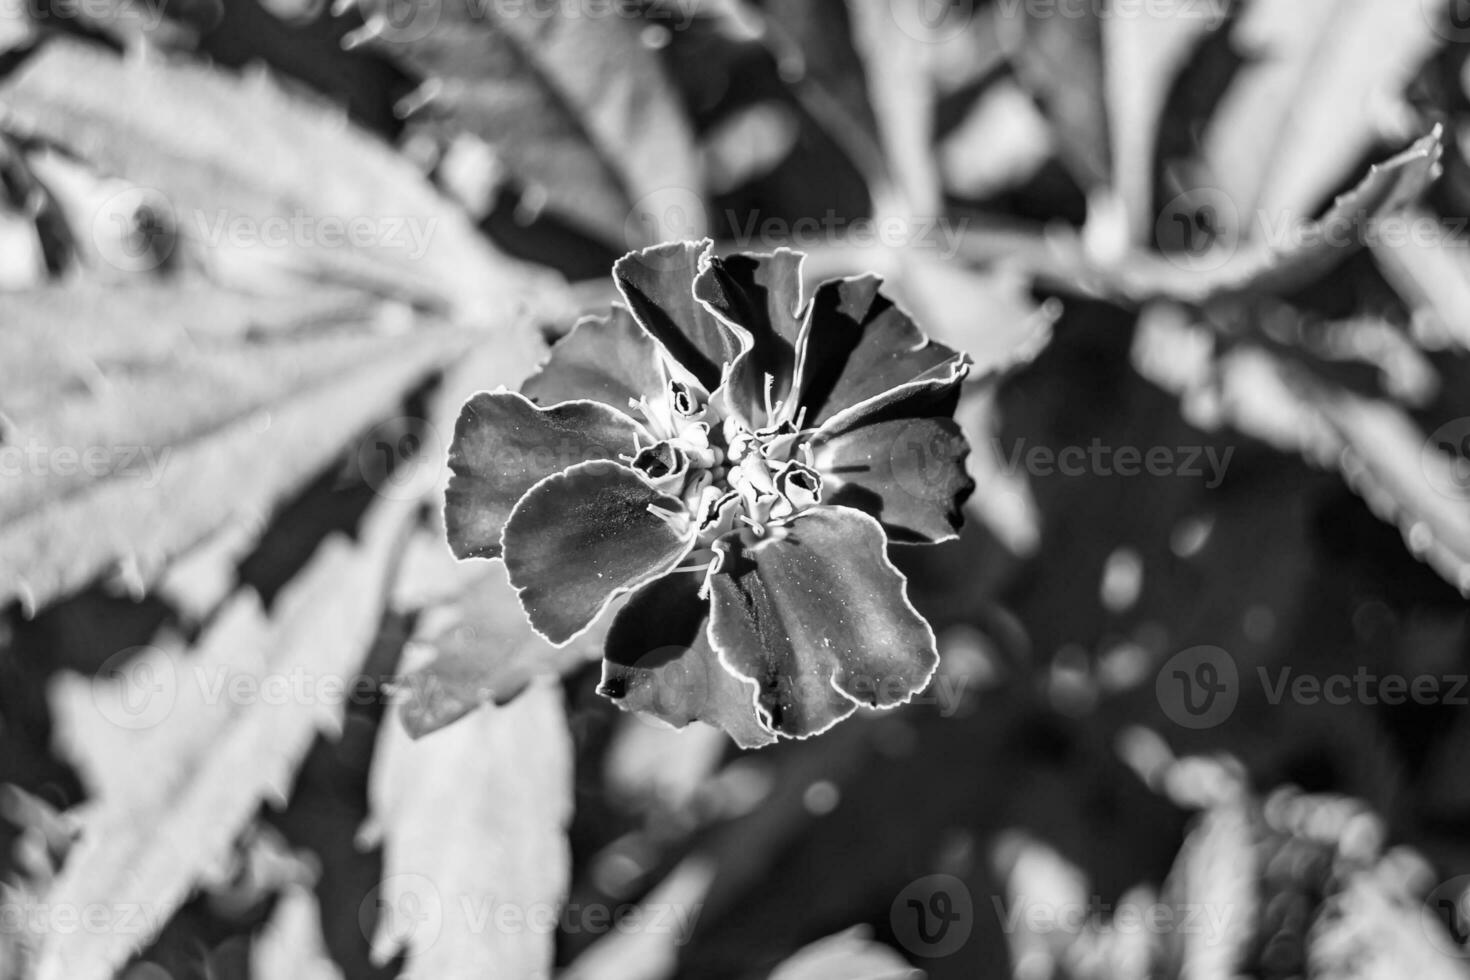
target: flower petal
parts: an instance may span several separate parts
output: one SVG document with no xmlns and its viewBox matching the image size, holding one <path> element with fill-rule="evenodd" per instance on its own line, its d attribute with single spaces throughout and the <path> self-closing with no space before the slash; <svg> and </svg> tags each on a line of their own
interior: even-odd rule
<svg viewBox="0 0 1470 980">
<path fill-rule="evenodd" d="M 748 546 L 735 534 L 715 542 L 724 562 L 711 578 L 713 599 L 709 635 L 722 663 L 740 676 L 760 684 L 759 704 L 767 724 L 780 734 L 803 738 L 821 732 L 852 713 L 859 704 L 888 708 L 904 702 L 927 684 L 938 662 L 933 631 L 907 600 L 904 578 L 887 559 L 884 533 L 875 519 L 849 508 L 822 506 L 804 513 L 788 526 L 784 536 Z"/>
<path fill-rule="evenodd" d="M 749 335 L 741 328 L 731 328 L 694 297 L 693 283 L 712 254 L 713 243 L 707 239 L 697 242 L 671 242 L 627 254 L 614 265 L 614 278 L 621 293 L 638 322 L 663 346 L 670 356 L 711 393 L 720 385 L 725 364 L 734 361 L 750 344 Z"/>
<path fill-rule="evenodd" d="M 802 254 L 783 247 L 770 254 L 749 253 L 711 259 L 694 283 L 694 294 L 728 325 L 747 330 L 752 338 L 752 348 L 735 362 L 727 384 L 737 407 L 757 429 L 769 423 L 765 411 L 766 377 L 772 378 L 771 399 L 778 402 L 786 400 L 793 385 L 797 346 L 802 326 Z"/>
<path fill-rule="evenodd" d="M 446 495 L 445 517 L 448 540 L 455 557 L 500 557 L 502 528 L 517 502 L 535 483 L 566 468 L 592 459 L 610 459 L 631 451 L 643 430 L 634 420 L 610 407 L 590 400 L 569 402 L 541 409 L 519 393 L 503 392 L 481 392 L 467 401 L 459 415 L 448 459 L 452 474 Z"/>
<path fill-rule="evenodd" d="M 654 512 L 655 507 L 673 515 L 682 511 L 682 502 L 652 488 L 633 470 L 615 463 L 595 461 L 578 465 L 545 479 L 527 492 L 511 513 L 503 534 L 504 556 L 510 581 L 518 590 L 521 603 L 532 626 L 558 646 L 569 641 L 589 625 L 615 597 L 668 573 L 691 549 L 695 537 Z"/>
<path fill-rule="evenodd" d="M 899 386 L 922 379 L 946 376 L 961 355 L 947 346 L 928 340 L 908 315 L 880 293 L 882 280 L 872 274 L 824 282 L 817 290 L 811 304 L 806 331 L 799 352 L 800 405 L 806 409 L 805 426 L 816 427 L 843 410 L 849 409 Z"/>
<path fill-rule="evenodd" d="M 657 342 L 640 327 L 626 308 L 615 305 L 608 314 L 582 318 L 570 332 L 553 346 L 549 357 L 521 387 L 521 392 L 537 404 L 548 405 L 576 399 L 593 399 L 621 409 L 639 398 L 661 396 L 667 383 L 660 362 L 663 354 Z"/>
<path fill-rule="evenodd" d="M 756 708 L 754 686 L 724 668 L 710 645 L 706 631 L 710 603 L 698 595 L 699 579 L 694 575 L 675 574 L 656 581 L 637 591 L 617 613 L 607 637 L 600 692 L 626 709 L 651 715 L 679 729 L 696 720 L 722 728 L 743 748 L 755 748 L 775 742 L 775 735 L 761 724 Z"/>
<path fill-rule="evenodd" d="M 961 505 L 976 488 L 964 465 L 971 448 L 953 417 L 960 390 L 958 382 L 942 387 L 926 382 L 898 388 L 896 397 L 866 414 L 840 417 L 821 429 L 812 439 L 816 467 L 823 477 L 823 499 L 826 503 L 856 508 L 878 519 L 894 540 L 913 542 L 937 542 L 955 538 L 962 521 Z"/>
</svg>

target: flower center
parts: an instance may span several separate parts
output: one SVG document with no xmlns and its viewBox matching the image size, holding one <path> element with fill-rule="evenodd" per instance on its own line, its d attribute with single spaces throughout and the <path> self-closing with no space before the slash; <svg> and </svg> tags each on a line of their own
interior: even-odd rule
<svg viewBox="0 0 1470 980">
<path fill-rule="evenodd" d="M 690 388 L 674 380 L 666 399 L 652 406 L 645 400 L 638 405 L 660 441 L 639 449 L 630 462 L 657 488 L 681 499 L 697 527 L 701 549 L 731 530 L 740 530 L 760 539 L 820 501 L 822 480 L 812 464 L 811 450 L 790 420 L 764 429 L 750 429 L 743 420 L 732 416 L 721 417 L 711 403 L 701 401 Z"/>
</svg>

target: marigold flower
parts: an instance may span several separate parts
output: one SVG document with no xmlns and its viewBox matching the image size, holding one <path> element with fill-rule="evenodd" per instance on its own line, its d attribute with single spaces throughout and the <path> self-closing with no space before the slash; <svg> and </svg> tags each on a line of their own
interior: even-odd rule
<svg viewBox="0 0 1470 980">
<path fill-rule="evenodd" d="M 868 275 L 825 282 L 802 304 L 801 254 L 790 250 L 716 258 L 707 242 L 665 244 L 627 255 L 613 269 L 626 306 L 577 324 L 520 392 L 481 392 L 464 405 L 451 448 L 445 522 L 457 557 L 502 558 L 531 625 L 555 645 L 567 644 L 627 592 L 607 634 L 601 693 L 678 726 L 697 719 L 721 726 L 746 747 L 818 734 L 864 705 L 892 708 L 925 687 L 938 661 L 932 630 L 906 598 L 904 578 L 887 558 L 887 543 L 941 542 L 957 535 L 962 503 L 975 486 L 963 469 L 968 446 L 952 417 L 969 364 L 967 357 L 926 338 Z"/>
</svg>

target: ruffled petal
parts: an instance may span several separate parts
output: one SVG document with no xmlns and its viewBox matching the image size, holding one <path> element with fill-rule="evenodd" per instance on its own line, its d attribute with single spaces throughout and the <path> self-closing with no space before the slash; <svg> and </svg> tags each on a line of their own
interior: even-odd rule
<svg viewBox="0 0 1470 980">
<path fill-rule="evenodd" d="M 652 488 L 633 469 L 614 463 L 594 460 L 546 478 L 527 492 L 511 513 L 503 534 L 504 556 L 509 577 L 532 626 L 554 644 L 563 645 L 589 626 L 615 597 L 662 576 L 676 566 L 693 545 L 692 523 L 683 518 L 682 502 Z"/>
<path fill-rule="evenodd" d="M 521 392 L 537 404 L 548 405 L 576 399 L 591 399 L 622 409 L 642 397 L 662 397 L 667 383 L 660 362 L 663 354 L 655 340 L 639 326 L 627 309 L 615 305 L 608 314 L 585 317 L 576 324 L 572 331 L 554 345 L 548 358 L 522 386 Z"/>
<path fill-rule="evenodd" d="M 446 495 L 445 517 L 448 542 L 457 558 L 500 557 L 502 529 L 514 506 L 532 486 L 546 477 L 588 460 L 613 458 L 630 453 L 643 430 L 632 418 L 606 405 L 590 401 L 569 402 L 542 409 L 517 392 L 479 392 L 463 405 L 448 456 L 452 474 Z"/>
<path fill-rule="evenodd" d="M 743 748 L 755 748 L 775 742 L 775 735 L 762 725 L 755 706 L 755 686 L 724 669 L 709 643 L 706 631 L 710 603 L 698 595 L 699 580 L 696 576 L 677 574 L 655 581 L 636 592 L 615 616 L 607 638 L 600 692 L 627 709 L 655 717 L 679 729 L 696 720 L 722 728 Z"/>
<path fill-rule="evenodd" d="M 822 506 L 807 512 L 791 523 L 783 536 L 746 546 L 736 534 L 715 543 L 723 561 L 712 578 L 712 607 L 709 636 L 723 664 L 740 676 L 759 684 L 758 702 L 766 724 L 780 734 L 801 738 L 819 733 L 851 714 L 859 704 L 887 708 L 903 703 L 926 686 L 938 662 L 933 631 L 907 600 L 904 577 L 887 559 L 884 533 L 875 519 L 849 508 Z"/>
<path fill-rule="evenodd" d="M 802 326 L 802 254 L 783 247 L 770 254 L 749 253 L 711 259 L 695 281 L 694 294 L 728 325 L 747 330 L 751 336 L 752 347 L 732 365 L 727 388 L 735 406 L 756 429 L 769 423 L 765 409 L 767 393 L 766 378 L 771 378 L 770 398 L 774 401 L 786 401 L 793 385 L 797 346 Z"/>
<path fill-rule="evenodd" d="M 816 427 L 840 413 L 907 383 L 950 375 L 963 356 L 947 346 L 928 340 L 907 314 L 879 292 L 883 281 L 874 275 L 827 281 L 815 291 L 798 356 L 799 404 L 805 411 L 804 426 Z"/>
<path fill-rule="evenodd" d="M 625 255 L 613 267 L 616 284 L 638 322 L 663 346 L 669 355 L 711 393 L 721 384 L 725 365 L 735 360 L 751 344 L 748 332 L 724 323 L 694 295 L 693 284 L 712 254 L 713 243 L 707 239 L 697 242 L 670 242 Z"/>
<path fill-rule="evenodd" d="M 957 381 L 951 384 L 915 383 L 896 390 L 892 399 L 882 398 L 872 411 L 838 418 L 817 432 L 812 441 L 816 468 L 823 477 L 822 501 L 864 511 L 879 520 L 894 541 L 937 542 L 955 538 L 962 523 L 962 505 L 976 487 L 964 466 L 970 447 L 953 416 L 961 389 Z"/>
</svg>

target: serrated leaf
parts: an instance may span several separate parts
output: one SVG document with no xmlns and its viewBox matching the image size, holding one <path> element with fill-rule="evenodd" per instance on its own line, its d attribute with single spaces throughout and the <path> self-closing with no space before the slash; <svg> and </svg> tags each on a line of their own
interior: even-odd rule
<svg viewBox="0 0 1470 980">
<path fill-rule="evenodd" d="M 154 580 L 170 559 L 231 521 L 260 521 L 282 498 L 315 474 L 403 397 L 404 393 L 470 344 L 464 332 L 438 327 L 407 334 L 338 329 L 253 343 L 241 338 L 213 344 L 186 319 L 197 307 L 168 308 L 174 292 L 162 284 L 139 289 L 96 290 L 59 287 L 7 299 L 13 319 L 1 349 L 16 356 L 0 363 L 0 408 L 8 417 L 7 442 L 30 463 L 0 493 L 0 601 L 19 598 L 32 609 L 78 588 L 124 561 L 141 587 Z M 209 295 L 219 321 L 252 322 L 253 300 L 216 291 Z M 195 338 L 171 353 L 148 340 L 132 346 L 127 339 L 154 331 L 162 344 Z"/>
<path fill-rule="evenodd" d="M 406 29 L 381 28 L 374 45 L 422 81 L 422 88 L 405 103 L 411 124 L 444 145 L 466 130 L 485 141 L 515 178 L 533 190 L 529 200 L 621 250 L 672 238 L 699 238 L 703 234 L 702 179 L 692 132 L 653 49 L 643 43 L 639 32 L 645 25 L 630 16 L 560 16 L 549 9 L 540 15 L 470 0 L 448 0 Z M 362 0 L 371 32 L 380 0 Z"/>
<path fill-rule="evenodd" d="M 371 511 L 359 545 L 331 539 L 267 614 L 253 595 L 243 594 L 225 609 L 192 655 L 154 649 L 120 667 L 124 680 L 104 676 L 90 681 L 63 673 L 50 693 L 60 751 L 78 767 L 93 798 L 76 813 L 84 832 L 44 901 L 52 908 L 86 908 L 94 904 L 129 911 L 131 925 L 76 934 L 45 930 L 36 939 L 36 980 L 106 980 L 157 933 L 186 898 L 200 876 L 226 858 L 235 839 L 263 801 L 284 798 L 299 761 L 319 732 L 339 727 L 347 690 L 376 634 L 388 579 L 414 508 L 411 502 L 387 501 Z M 268 694 L 272 680 L 305 677 L 310 683 L 287 697 Z"/>
<path fill-rule="evenodd" d="M 1211 184 L 1226 193 L 1248 228 L 1255 215 L 1301 215 L 1316 207 L 1385 135 L 1380 123 L 1415 73 L 1441 43 L 1434 20 L 1441 8 L 1440 0 L 1417 4 L 1390 0 L 1266 0 L 1250 4 L 1233 29 L 1232 41 L 1250 59 L 1233 81 L 1204 133 L 1204 155 Z"/>
<path fill-rule="evenodd" d="M 403 725 L 414 738 L 425 736 L 458 720 L 483 704 L 506 704 L 519 696 L 536 677 L 567 673 L 600 658 L 605 625 L 564 648 L 556 648 L 532 630 L 506 578 L 504 564 L 473 563 L 476 578 L 449 604 L 432 610 L 435 633 L 423 641 L 433 659 L 402 674 L 396 682 L 402 694 L 400 713 Z M 441 540 L 437 546 L 448 555 Z"/>
<path fill-rule="evenodd" d="M 191 64 L 148 58 L 120 58 L 100 46 L 60 39 L 49 43 L 0 83 L 0 106 L 7 111 L 7 126 L 44 145 L 57 145 L 119 183 L 110 196 L 104 190 L 75 201 L 74 225 L 87 238 L 103 233 L 121 194 L 131 187 L 144 188 L 176 228 L 182 250 L 217 275 L 250 282 L 333 282 L 451 312 L 457 319 L 509 318 L 528 302 L 547 303 L 555 279 L 497 255 L 459 211 L 431 189 L 412 165 L 374 138 L 350 125 L 344 114 L 284 91 L 262 72 L 245 78 Z"/>
<path fill-rule="evenodd" d="M 468 977 L 550 977 L 555 931 L 545 927 L 548 914 L 552 922 L 567 888 L 570 860 L 566 831 L 572 805 L 571 746 L 559 684 L 541 680 L 511 704 L 482 711 L 430 737 L 415 741 L 393 718 L 382 726 L 371 775 L 372 823 L 364 837 L 383 846 L 383 879 L 365 909 L 378 913 L 364 917 L 364 927 L 372 930 L 374 957 L 380 964 L 401 953 L 407 954 L 401 976 L 429 980 Z"/>
</svg>

